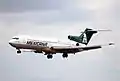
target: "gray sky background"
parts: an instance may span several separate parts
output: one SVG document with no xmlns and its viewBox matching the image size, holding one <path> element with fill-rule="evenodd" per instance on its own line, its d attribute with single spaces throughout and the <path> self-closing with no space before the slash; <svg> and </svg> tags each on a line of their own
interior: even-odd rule
<svg viewBox="0 0 120 81">
<path fill-rule="evenodd" d="M 120 23 L 119 25 L 120 19 L 120 12 L 119 7 L 120 9 L 120 4 L 119 0 L 1 0 L 0 3 L 0 35 L 1 39 L 0 44 L 0 52 L 1 50 L 0 59 L 0 80 L 3 81 L 59 81 L 119 81 L 120 79 L 120 61 L 119 57 L 120 57 L 119 53 L 120 45 L 119 33 L 120 27 L 119 29 Z M 53 37 L 63 40 L 67 40 L 67 36 L 70 34 L 77 35 L 81 32 L 80 31 L 84 30 L 87 26 L 88 28 L 101 29 L 112 29 L 112 32 L 104 32 L 94 35 L 94 36 L 90 42 L 90 45 L 97 44 L 104 44 L 110 42 L 115 42 L 115 46 L 107 47 L 101 49 L 85 52 L 79 53 L 74 56 L 75 55 L 70 55 L 68 59 L 69 60 L 62 59 L 61 54 L 55 55 L 53 60 L 47 60 L 47 58 L 43 55 L 31 53 L 24 53 L 20 56 L 16 56 L 16 51 L 8 45 L 8 41 L 10 40 L 12 36 L 19 34 L 36 35 L 38 36 Z"/>
</svg>

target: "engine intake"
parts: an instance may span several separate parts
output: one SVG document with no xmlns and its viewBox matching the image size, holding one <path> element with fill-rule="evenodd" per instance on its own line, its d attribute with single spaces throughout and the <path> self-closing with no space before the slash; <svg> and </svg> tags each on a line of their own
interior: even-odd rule
<svg viewBox="0 0 120 81">
<path fill-rule="evenodd" d="M 76 46 L 79 46 L 79 43 L 76 43 Z"/>
<path fill-rule="evenodd" d="M 68 39 L 72 40 L 70 39 L 73 39 L 73 36 L 69 35 L 68 38 Z"/>
</svg>

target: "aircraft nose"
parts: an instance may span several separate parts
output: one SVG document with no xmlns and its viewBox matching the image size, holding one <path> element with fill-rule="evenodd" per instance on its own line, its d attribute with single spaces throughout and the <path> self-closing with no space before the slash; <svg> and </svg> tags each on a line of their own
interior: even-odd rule
<svg viewBox="0 0 120 81">
<path fill-rule="evenodd" d="M 14 41 L 12 40 L 10 40 L 9 43 L 11 46 L 13 45 Z"/>
<path fill-rule="evenodd" d="M 12 47 L 16 47 L 16 41 L 15 40 L 11 40 L 8 42 Z"/>
</svg>

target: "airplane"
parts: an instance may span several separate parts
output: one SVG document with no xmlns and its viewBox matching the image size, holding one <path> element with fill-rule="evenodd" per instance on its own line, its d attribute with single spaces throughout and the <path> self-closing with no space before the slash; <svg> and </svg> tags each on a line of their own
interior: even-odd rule
<svg viewBox="0 0 120 81">
<path fill-rule="evenodd" d="M 69 40 L 77 42 L 76 45 L 77 46 L 79 46 L 79 43 L 87 45 L 88 44 L 90 40 L 93 35 L 94 34 L 99 32 L 97 31 L 112 31 L 110 30 L 95 30 L 88 28 L 87 28 L 83 31 L 85 32 L 80 32 L 83 33 L 79 36 L 68 35 L 68 38 Z"/>
<path fill-rule="evenodd" d="M 64 43 L 60 41 L 53 40 L 43 39 L 44 38 L 38 39 L 33 37 L 20 35 L 19 35 L 12 37 L 12 38 L 9 42 L 10 46 L 14 47 L 15 49 L 16 47 L 17 53 L 18 54 L 19 54 L 22 52 L 20 51 L 24 49 L 29 50 L 27 52 L 41 53 L 45 55 L 47 55 L 48 60 L 49 59 L 52 59 L 53 58 L 53 54 L 60 53 L 62 53 L 62 57 L 65 58 L 69 57 L 68 56 L 68 54 L 74 54 L 76 53 L 90 50 L 102 48 L 102 46 L 103 46 L 105 45 L 101 45 L 85 46 L 77 46 L 70 43 Z M 108 45 L 112 45 L 115 43 L 108 43 L 110 44 L 106 44 Z"/>
</svg>

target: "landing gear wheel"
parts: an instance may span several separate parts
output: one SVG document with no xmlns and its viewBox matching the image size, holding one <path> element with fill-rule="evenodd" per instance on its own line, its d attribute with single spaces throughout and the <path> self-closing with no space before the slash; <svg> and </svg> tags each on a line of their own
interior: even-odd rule
<svg viewBox="0 0 120 81">
<path fill-rule="evenodd" d="M 19 50 L 16 52 L 19 54 L 22 52 Z"/>
<path fill-rule="evenodd" d="M 48 59 L 52 59 L 54 57 L 52 55 L 48 54 L 47 57 Z"/>
<path fill-rule="evenodd" d="M 65 58 L 69 57 L 68 56 L 68 54 L 67 53 L 63 53 L 62 57 Z"/>
<path fill-rule="evenodd" d="M 79 43 L 76 43 L 76 46 L 79 46 Z"/>
</svg>

